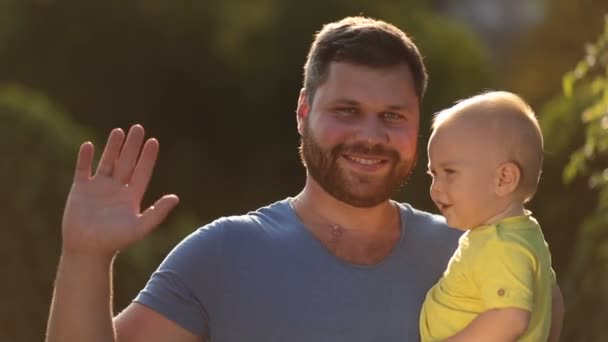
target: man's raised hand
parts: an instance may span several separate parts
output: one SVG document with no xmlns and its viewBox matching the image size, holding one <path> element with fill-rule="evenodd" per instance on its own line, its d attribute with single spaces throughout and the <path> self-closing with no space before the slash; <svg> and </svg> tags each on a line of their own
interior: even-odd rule
<svg viewBox="0 0 608 342">
<path fill-rule="evenodd" d="M 178 202 L 178 197 L 174 195 L 164 195 L 155 204 L 141 212 L 141 202 L 151 177 L 158 153 L 159 145 L 156 139 L 151 138 L 144 142 L 144 128 L 139 125 L 133 125 L 126 136 L 121 129 L 114 129 L 110 134 L 95 174 L 92 176 L 92 164 L 94 149 L 93 143 L 87 142 L 80 147 L 74 179 L 65 207 L 62 226 L 63 234 L 63 252 L 69 253 L 113 256 L 115 253 L 141 239 L 162 222 L 169 212 Z"/>
</svg>

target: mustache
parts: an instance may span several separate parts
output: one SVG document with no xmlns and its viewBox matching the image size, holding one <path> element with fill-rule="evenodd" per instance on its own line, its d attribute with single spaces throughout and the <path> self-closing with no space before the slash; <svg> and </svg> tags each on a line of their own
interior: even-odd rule
<svg viewBox="0 0 608 342">
<path fill-rule="evenodd" d="M 399 154 L 396 150 L 379 144 L 374 144 L 374 145 L 362 143 L 354 143 L 352 144 L 340 144 L 334 147 L 332 152 L 334 156 L 341 154 L 346 154 L 350 153 L 373 157 L 383 157 L 389 159 L 396 160 L 400 159 Z"/>
</svg>

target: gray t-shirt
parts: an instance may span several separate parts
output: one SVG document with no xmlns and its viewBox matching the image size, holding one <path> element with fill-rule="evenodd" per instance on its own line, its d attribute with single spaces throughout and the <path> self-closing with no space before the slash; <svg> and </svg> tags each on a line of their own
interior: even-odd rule
<svg viewBox="0 0 608 342">
<path fill-rule="evenodd" d="M 419 341 L 419 312 L 426 293 L 439 278 L 456 247 L 460 233 L 447 227 L 441 217 L 419 211 L 406 204 L 399 204 L 402 226 L 400 239 L 391 252 L 382 262 L 372 266 L 354 265 L 336 258 L 302 225 L 290 204 L 289 198 L 245 215 L 221 218 L 197 230 L 181 242 L 164 260 L 135 301 L 151 308 L 193 333 L 209 337 L 212 342 L 251 341 L 317 341 L 366 341 Z"/>
</svg>

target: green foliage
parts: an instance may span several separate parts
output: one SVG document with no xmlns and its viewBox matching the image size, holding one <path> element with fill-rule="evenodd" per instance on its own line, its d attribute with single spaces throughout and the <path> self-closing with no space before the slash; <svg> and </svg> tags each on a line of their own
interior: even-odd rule
<svg viewBox="0 0 608 342">
<path fill-rule="evenodd" d="M 564 285 L 569 313 L 564 332 L 565 338 L 580 341 L 606 341 L 608 337 L 605 326 L 605 319 L 608 315 L 608 295 L 605 290 L 608 286 L 608 68 L 608 16 L 605 17 L 605 30 L 595 43 L 587 45 L 585 57 L 579 62 L 573 70 L 565 75 L 563 81 L 563 92 L 567 100 L 583 104 L 579 119 L 585 129 L 584 141 L 571 156 L 563 174 L 565 183 L 582 177 L 586 178 L 589 187 L 595 190 L 597 197 L 597 205 L 591 214 L 584 221 L 577 237 L 572 265 Z"/>
<path fill-rule="evenodd" d="M 563 85 L 564 93 L 567 99 L 584 98 L 587 103 L 580 116 L 585 128 L 585 143 L 573 154 L 570 162 L 565 169 L 564 176 L 565 181 L 570 181 L 581 172 L 587 172 L 589 163 L 606 155 L 608 151 L 608 17 L 607 15 L 605 30 L 595 44 L 587 45 L 585 58 L 577 64 L 576 68 L 564 76 Z M 607 170 L 600 169 L 595 171 L 591 178 L 595 179 Z M 602 182 L 594 182 L 594 186 L 602 186 Z"/>
<path fill-rule="evenodd" d="M 78 146 L 88 132 L 70 121 L 63 111 L 42 94 L 14 85 L 0 86 L 0 155 L 4 156 L 0 172 L 3 194 L 1 198 L 3 237 L 0 241 L 0 257 L 4 260 L 3 273 L 4 277 L 0 285 L 2 297 L 0 335 L 5 341 L 38 341 L 42 340 L 60 246 L 60 235 L 61 213 L 71 182 L 72 171 Z"/>
</svg>

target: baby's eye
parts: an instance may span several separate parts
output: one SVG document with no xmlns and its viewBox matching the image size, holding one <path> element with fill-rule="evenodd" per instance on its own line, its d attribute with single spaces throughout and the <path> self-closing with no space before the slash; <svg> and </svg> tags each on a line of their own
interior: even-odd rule
<svg viewBox="0 0 608 342">
<path fill-rule="evenodd" d="M 444 169 L 444 171 L 447 175 L 451 175 L 455 173 L 456 173 L 456 171 L 452 169 Z"/>
</svg>

